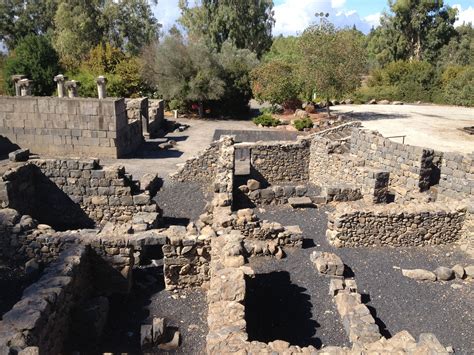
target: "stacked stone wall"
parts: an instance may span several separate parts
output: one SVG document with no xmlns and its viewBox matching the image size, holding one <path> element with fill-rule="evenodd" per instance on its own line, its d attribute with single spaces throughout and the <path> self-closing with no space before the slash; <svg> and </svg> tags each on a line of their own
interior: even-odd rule
<svg viewBox="0 0 474 355">
<path fill-rule="evenodd" d="M 72 325 L 71 316 L 72 309 L 93 294 L 93 283 L 91 279 L 91 251 L 89 247 L 77 246 L 62 253 L 58 260 L 46 268 L 41 279 L 24 290 L 22 299 L 8 312 L 4 314 L 0 323 L 0 353 L 5 354 L 16 353 L 26 348 L 34 346 L 38 348 L 40 354 L 59 354 L 63 352 L 66 338 Z"/>
<path fill-rule="evenodd" d="M 426 191 L 430 186 L 431 175 L 435 158 L 440 154 L 431 149 L 407 145 L 395 142 L 383 137 L 376 132 L 370 131 L 353 129 L 350 143 L 350 152 L 365 162 L 365 166 L 390 172 L 390 186 L 403 188 L 409 191 Z"/>
<path fill-rule="evenodd" d="M 187 181 L 203 182 L 211 185 L 215 178 L 217 169 L 217 163 L 219 155 L 220 146 L 218 141 L 214 142 L 200 154 L 187 160 L 182 167 L 179 168 L 177 172 L 170 176 L 171 178 L 180 182 Z"/>
<path fill-rule="evenodd" d="M 135 212 L 158 212 L 158 207 L 148 192 L 137 191 L 131 180 L 127 176 L 123 167 L 117 166 L 101 168 L 98 160 L 83 160 L 69 159 L 67 160 L 33 160 L 26 164 L 12 168 L 3 175 L 0 184 L 0 196 L 2 206 L 18 209 L 22 214 L 29 214 L 35 216 L 44 216 L 47 220 L 52 211 L 44 210 L 45 204 L 41 197 L 53 203 L 48 208 L 59 211 L 67 205 L 75 212 L 72 216 L 63 222 L 68 226 L 74 224 L 74 219 L 81 215 L 81 210 L 74 209 L 74 205 L 79 206 L 90 220 L 103 225 L 107 222 L 126 222 L 131 221 Z M 70 199 L 65 199 L 61 194 L 55 193 L 52 183 Z"/>
<path fill-rule="evenodd" d="M 417 203 L 378 205 L 376 206 L 362 202 L 354 202 L 349 204 L 339 205 L 336 210 L 329 215 L 327 236 L 331 244 L 337 247 L 395 246 L 418 246 L 448 244 L 458 240 L 461 236 L 467 208 L 460 204 L 448 206 L 442 202 L 428 203 Z"/>
<path fill-rule="evenodd" d="M 261 182 L 274 183 L 290 182 L 294 183 L 301 182 L 307 182 L 309 178 L 309 140 L 303 139 L 296 143 L 285 142 L 259 143 L 252 146 L 250 150 L 251 158 L 251 177 Z"/>
<path fill-rule="evenodd" d="M 74 156 L 97 156 L 114 158 L 121 157 L 133 152 L 143 141 L 140 121 L 128 122 L 125 103 L 123 99 L 108 98 L 104 99 L 43 97 L 13 97 L 1 96 L 0 101 L 0 135 L 23 148 L 29 148 L 33 153 L 44 154 Z"/>
<path fill-rule="evenodd" d="M 458 200 L 469 199 L 474 199 L 474 154 L 463 155 L 455 153 L 446 153 L 443 153 L 443 155 L 441 160 L 440 169 L 439 194 L 443 196 Z"/>
</svg>

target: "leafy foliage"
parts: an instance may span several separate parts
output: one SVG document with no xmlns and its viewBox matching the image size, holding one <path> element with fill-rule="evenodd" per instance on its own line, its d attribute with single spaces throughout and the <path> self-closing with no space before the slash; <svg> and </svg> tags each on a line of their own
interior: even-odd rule
<svg viewBox="0 0 474 355">
<path fill-rule="evenodd" d="M 182 102 L 191 102 L 206 103 L 215 110 L 225 111 L 230 110 L 234 112 L 246 107 L 251 96 L 249 72 L 257 63 L 256 55 L 248 50 L 235 48 L 230 42 L 223 43 L 220 54 L 208 47 L 203 40 L 192 42 L 186 42 L 183 37 L 175 35 L 165 37 L 165 39 L 155 47 L 155 55 L 147 55 L 144 59 L 147 70 L 150 74 L 148 79 L 151 84 L 155 85 L 160 95 L 167 100 L 178 100 Z"/>
<path fill-rule="evenodd" d="M 390 13 L 384 13 L 381 18 L 381 25 L 370 34 L 368 48 L 371 58 L 375 59 L 379 65 L 384 66 L 393 61 L 406 60 L 428 61 L 433 64 L 437 59 L 443 46 L 449 43 L 450 39 L 455 35 L 454 23 L 456 18 L 456 10 L 445 5 L 443 1 L 435 0 L 389 0 Z"/>
<path fill-rule="evenodd" d="M 338 98 L 344 94 L 352 91 L 360 86 L 362 74 L 365 72 L 366 64 L 366 55 L 361 38 L 352 30 L 338 30 L 330 23 L 326 21 L 322 21 L 321 25 L 314 25 L 305 30 L 300 39 L 299 43 L 301 54 L 301 60 L 299 68 L 299 74 L 308 94 L 315 92 L 320 96 L 327 98 L 327 102 L 331 98 Z"/>
<path fill-rule="evenodd" d="M 260 125 L 264 127 L 275 127 L 279 125 L 280 123 L 280 121 L 279 120 L 274 118 L 271 114 L 267 113 L 263 113 L 263 114 L 259 116 L 254 118 L 253 121 L 256 125 Z"/>
<path fill-rule="evenodd" d="M 118 49 L 108 45 L 99 45 L 90 51 L 87 58 L 79 69 L 74 70 L 67 73 L 68 77 L 80 81 L 79 96 L 92 97 L 97 97 L 97 88 L 95 80 L 98 75 L 105 75 L 107 79 L 107 92 L 108 96 L 124 97 L 134 97 L 141 96 L 147 89 L 142 79 L 142 65 L 138 58 L 128 56 Z"/>
<path fill-rule="evenodd" d="M 239 49 L 248 49 L 253 52 L 259 57 L 270 48 L 272 41 L 271 33 L 272 27 L 275 21 L 273 15 L 273 0 L 246 1 L 224 0 L 203 0 L 195 6 L 190 7 L 187 0 L 180 0 L 179 5 L 182 15 L 179 21 L 187 31 L 190 37 L 194 39 L 204 39 L 207 45 L 219 51 L 225 42 L 229 41 Z"/>
<path fill-rule="evenodd" d="M 474 68 L 470 66 L 460 68 L 458 67 L 454 70 L 447 69 L 443 75 L 444 78 L 441 93 L 441 97 L 442 103 L 446 103 L 454 105 L 474 106 Z M 445 75 L 446 71 L 450 71 L 449 75 Z"/>
<path fill-rule="evenodd" d="M 45 36 L 32 35 L 28 35 L 19 42 L 17 47 L 12 52 L 5 62 L 3 75 L 7 88 L 7 92 L 12 95 L 15 93 L 14 86 L 11 80 L 11 75 L 20 74 L 26 75 L 30 79 L 34 81 L 32 92 L 35 95 L 43 95 L 50 96 L 54 91 L 56 86 L 52 78 L 60 72 L 59 59 L 57 54 L 49 41 Z"/>
<path fill-rule="evenodd" d="M 0 40 L 4 41 L 9 50 L 13 50 L 25 36 L 32 34 L 43 35 L 51 32 L 51 26 L 54 22 L 54 18 L 59 0 L 43 0 L 39 1 L 19 0 L 5 0 L 0 2 Z"/>
<path fill-rule="evenodd" d="M 304 129 L 308 129 L 313 127 L 313 123 L 311 119 L 309 118 L 305 118 L 301 119 L 298 119 L 293 122 L 293 126 L 299 131 L 303 131 Z"/>
<path fill-rule="evenodd" d="M 267 101 L 273 104 L 280 104 L 284 105 L 287 102 L 297 99 L 301 91 L 301 85 L 297 76 L 297 69 L 294 65 L 278 60 L 274 60 L 266 63 L 263 63 L 252 72 L 252 84 L 254 96 L 257 99 L 262 102 Z"/>
</svg>

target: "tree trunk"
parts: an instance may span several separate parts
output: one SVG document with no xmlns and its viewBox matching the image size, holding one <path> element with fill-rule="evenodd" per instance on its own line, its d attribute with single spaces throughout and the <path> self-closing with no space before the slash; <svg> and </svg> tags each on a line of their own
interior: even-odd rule
<svg viewBox="0 0 474 355">
<path fill-rule="evenodd" d="M 204 113 L 203 106 L 203 102 L 201 101 L 200 100 L 199 105 L 198 111 L 200 119 L 204 118 L 203 117 L 203 111 Z"/>
<path fill-rule="evenodd" d="M 329 117 L 331 117 L 330 108 L 330 102 L 328 97 L 327 100 L 326 104 L 327 112 L 327 113 Z"/>
</svg>

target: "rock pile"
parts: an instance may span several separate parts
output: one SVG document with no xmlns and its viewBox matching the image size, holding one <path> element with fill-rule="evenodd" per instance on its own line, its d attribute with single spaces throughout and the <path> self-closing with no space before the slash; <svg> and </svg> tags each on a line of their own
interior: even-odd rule
<svg viewBox="0 0 474 355">
<path fill-rule="evenodd" d="M 442 266 L 437 267 L 434 271 L 430 271 L 422 269 L 402 269 L 403 276 L 416 280 L 421 281 L 448 281 L 456 279 L 466 279 L 470 280 L 474 279 L 474 265 L 471 265 L 464 267 L 458 264 L 450 268 Z"/>
</svg>

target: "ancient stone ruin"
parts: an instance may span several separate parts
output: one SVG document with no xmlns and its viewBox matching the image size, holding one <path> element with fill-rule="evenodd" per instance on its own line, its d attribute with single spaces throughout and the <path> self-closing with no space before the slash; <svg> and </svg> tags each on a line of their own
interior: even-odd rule
<svg viewBox="0 0 474 355">
<path fill-rule="evenodd" d="M 149 317 L 126 334 L 143 352 L 168 351 L 183 347 L 183 353 L 232 354 L 374 354 L 446 354 L 453 351 L 445 336 L 420 329 L 400 329 L 389 335 L 368 300 L 372 289 L 362 289 L 363 268 L 352 270 L 346 258 L 354 250 L 400 251 L 460 245 L 469 253 L 471 249 L 474 204 L 474 156 L 449 153 L 395 143 L 379 134 L 362 129 L 360 122 L 351 122 L 291 141 L 236 143 L 232 136 L 224 136 L 179 168 L 172 178 L 175 184 L 199 183 L 208 201 L 198 218 L 179 224 L 164 223 L 159 177 L 155 174 L 136 180 L 121 165 L 103 165 L 101 161 L 87 156 L 120 157 L 136 149 L 145 137 L 157 131 L 163 119 L 163 102 L 144 99 L 107 99 L 103 77 L 99 81 L 99 100 L 66 97 L 67 80 L 57 77 L 59 98 L 19 97 L 0 97 L 1 135 L 12 142 L 46 157 L 30 157 L 27 161 L 3 162 L 0 171 L 0 262 L 26 275 L 23 287 L 2 312 L 0 324 L 0 354 L 35 354 L 135 352 L 133 346 L 116 349 L 112 343 L 129 344 L 118 336 L 108 343 L 103 339 L 114 332 L 114 323 L 141 320 L 136 313 L 127 314 L 117 300 L 124 296 L 128 304 L 163 283 L 167 306 L 203 291 L 206 297 L 190 300 L 205 310 L 205 324 L 172 324 L 162 316 Z M 284 322 L 255 326 L 255 307 L 265 308 L 258 298 L 262 289 L 290 281 L 281 271 L 264 274 L 258 269 L 285 264 L 286 260 L 308 273 L 305 277 L 322 286 L 320 301 L 327 299 L 328 322 L 340 330 L 341 343 L 319 344 L 312 339 L 318 327 L 312 324 L 305 339 L 277 332 Z M 285 216 L 319 213 L 324 223 L 318 225 L 325 245 L 306 245 L 312 239 L 306 226 L 264 216 L 266 208 L 285 208 Z M 466 253 L 465 259 L 452 270 L 450 276 L 472 288 L 473 269 Z M 203 344 L 194 343 L 190 331 L 199 328 L 203 335 Z M 304 260 L 289 261 L 310 247 L 314 249 Z M 447 270 L 437 269 L 433 279 L 442 282 Z M 263 294 L 269 304 L 280 295 L 270 292 Z M 178 194 L 175 198 L 184 206 L 193 202 Z M 294 302 L 316 307 L 319 299 Z M 139 274 L 148 269 L 156 273 L 140 280 Z M 192 308 L 184 308 L 181 317 L 196 311 Z M 390 269 L 399 277 L 409 273 Z M 292 282 L 300 277 L 297 273 L 290 275 Z M 284 309 L 273 309 L 273 313 L 284 313 Z"/>
</svg>

